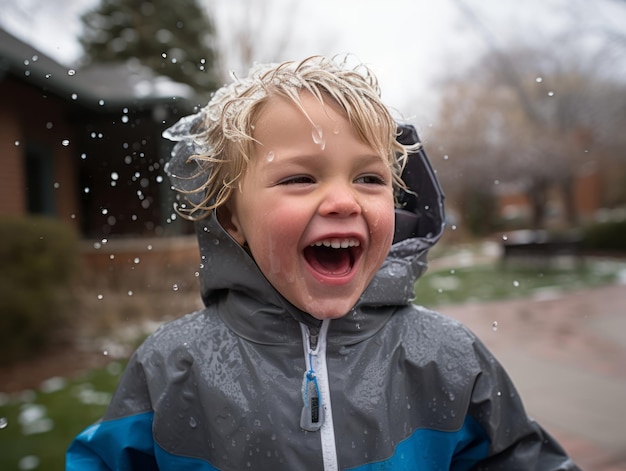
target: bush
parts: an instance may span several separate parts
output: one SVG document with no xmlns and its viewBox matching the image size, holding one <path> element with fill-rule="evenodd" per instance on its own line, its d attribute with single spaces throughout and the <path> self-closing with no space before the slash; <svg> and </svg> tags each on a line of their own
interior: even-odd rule
<svg viewBox="0 0 626 471">
<path fill-rule="evenodd" d="M 626 220 L 622 221 L 615 221 L 596 224 L 588 227 L 584 231 L 583 246 L 586 250 L 602 252 L 615 252 L 626 253 Z"/>
<path fill-rule="evenodd" d="M 78 263 L 78 237 L 71 228 L 61 222 L 41 217 L 0 217 L 0 315 L 0 363 L 8 364 L 22 358 L 31 356 L 52 341 L 63 326 L 70 299 L 70 285 Z"/>
<path fill-rule="evenodd" d="M 481 237 L 494 232 L 497 228 L 496 207 L 496 198 L 492 193 L 476 190 L 466 195 L 465 209 L 466 213 L 466 224 L 471 234 L 475 236 Z"/>
</svg>

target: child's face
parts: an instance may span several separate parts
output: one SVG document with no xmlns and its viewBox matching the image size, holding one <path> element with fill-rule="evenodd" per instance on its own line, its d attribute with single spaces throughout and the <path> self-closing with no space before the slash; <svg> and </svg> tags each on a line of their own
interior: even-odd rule
<svg viewBox="0 0 626 471">
<path fill-rule="evenodd" d="M 394 231 L 394 205 L 391 171 L 383 158 L 357 137 L 346 117 L 328 105 L 324 107 L 306 91 L 302 97 L 304 107 L 315 127 L 293 103 L 281 98 L 273 98 L 264 106 L 252 136 L 260 142 L 241 183 L 241 192 L 236 192 L 228 208 L 230 214 L 221 219 L 227 231 L 242 245 L 246 243 L 262 272 L 277 290 L 295 306 L 319 319 L 342 317 L 356 302 L 388 254 Z"/>
</svg>

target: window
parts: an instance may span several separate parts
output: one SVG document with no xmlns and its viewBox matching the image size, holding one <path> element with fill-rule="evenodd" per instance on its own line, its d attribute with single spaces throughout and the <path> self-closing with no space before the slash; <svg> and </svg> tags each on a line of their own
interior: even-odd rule
<svg viewBox="0 0 626 471">
<path fill-rule="evenodd" d="M 34 214 L 53 215 L 55 212 L 55 204 L 53 186 L 53 158 L 51 152 L 47 149 L 43 147 L 34 145 L 28 145 L 26 153 L 26 180 L 27 208 L 29 213 Z"/>
</svg>

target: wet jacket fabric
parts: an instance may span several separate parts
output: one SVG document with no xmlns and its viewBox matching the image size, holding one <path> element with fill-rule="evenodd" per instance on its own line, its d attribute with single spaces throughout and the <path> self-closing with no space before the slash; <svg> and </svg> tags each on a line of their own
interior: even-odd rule
<svg viewBox="0 0 626 471">
<path fill-rule="evenodd" d="M 340 319 L 319 321 L 291 305 L 266 280 L 251 257 L 220 226 L 213 215 L 197 223 L 201 260 L 201 289 L 205 308 L 166 324 L 144 342 L 133 355 L 103 419 L 79 434 L 67 453 L 67 471 L 112 470 L 224 470 L 528 470 L 578 470 L 556 442 L 526 414 L 516 390 L 502 367 L 470 331 L 454 320 L 414 304 L 414 284 L 426 267 L 425 254 L 443 231 L 443 196 L 423 151 L 413 155 L 404 176 L 418 194 L 399 195 L 405 207 L 397 213 L 398 236 L 386 261 L 352 310 Z M 406 128 L 403 139 L 417 139 L 413 129 Z"/>
</svg>

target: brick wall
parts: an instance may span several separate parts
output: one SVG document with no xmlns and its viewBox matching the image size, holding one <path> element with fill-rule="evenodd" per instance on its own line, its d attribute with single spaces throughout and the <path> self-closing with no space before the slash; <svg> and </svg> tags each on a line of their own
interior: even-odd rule
<svg viewBox="0 0 626 471">
<path fill-rule="evenodd" d="M 0 94 L 2 101 L 0 108 L 0 163 L 2 170 L 0 174 L 0 214 L 18 215 L 27 213 L 26 167 L 25 160 L 28 145 L 34 145 L 45 149 L 53 161 L 53 187 L 55 216 L 77 227 L 80 223 L 80 216 L 75 162 L 77 151 L 71 147 L 76 140 L 74 128 L 68 121 L 69 112 L 65 103 L 58 98 L 47 95 L 42 91 L 22 83 L 11 77 L 6 77 L 0 84 Z M 68 141 L 70 145 L 64 145 L 64 141 Z"/>
</svg>

